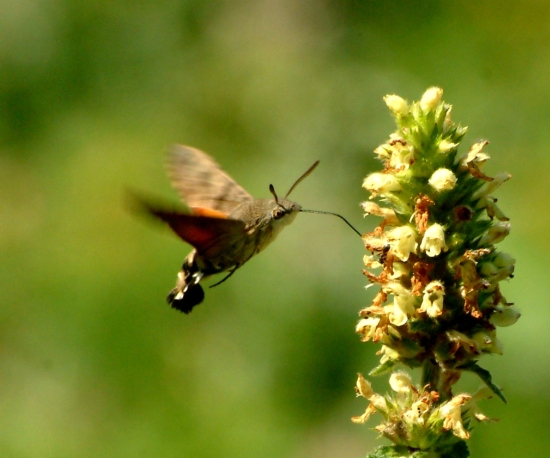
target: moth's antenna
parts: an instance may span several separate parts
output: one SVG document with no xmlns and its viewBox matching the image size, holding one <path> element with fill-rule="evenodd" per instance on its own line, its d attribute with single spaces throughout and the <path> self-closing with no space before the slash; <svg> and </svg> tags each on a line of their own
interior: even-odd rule
<svg viewBox="0 0 550 458">
<path fill-rule="evenodd" d="M 295 187 L 313 171 L 318 165 L 320 161 L 318 159 L 301 177 L 296 180 L 296 181 L 291 187 L 285 196 L 285 200 L 286 199 Z"/>
<path fill-rule="evenodd" d="M 343 220 L 351 229 L 361 237 L 362 237 L 362 234 L 346 219 L 341 215 L 336 213 L 324 211 L 301 209 L 300 212 L 305 212 L 322 214 L 326 214 L 336 216 Z"/>
<path fill-rule="evenodd" d="M 275 201 L 276 204 L 279 205 L 278 198 L 277 194 L 276 193 L 273 185 L 271 183 L 269 186 L 269 189 L 271 193 L 274 197 Z"/>
</svg>

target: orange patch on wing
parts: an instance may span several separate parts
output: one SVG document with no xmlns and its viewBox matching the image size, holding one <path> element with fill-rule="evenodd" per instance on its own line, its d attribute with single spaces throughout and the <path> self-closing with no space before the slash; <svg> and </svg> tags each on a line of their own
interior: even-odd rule
<svg viewBox="0 0 550 458">
<path fill-rule="evenodd" d="M 201 207 L 191 207 L 192 214 L 195 216 L 205 216 L 213 218 L 216 218 L 227 219 L 228 216 L 224 213 L 220 211 Z"/>
</svg>

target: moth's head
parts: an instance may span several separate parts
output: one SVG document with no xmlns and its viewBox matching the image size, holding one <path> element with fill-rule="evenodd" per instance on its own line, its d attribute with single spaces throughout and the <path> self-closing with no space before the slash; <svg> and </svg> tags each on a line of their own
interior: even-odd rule
<svg viewBox="0 0 550 458">
<path fill-rule="evenodd" d="M 277 226 L 282 227 L 290 224 L 301 210 L 301 206 L 296 203 L 289 200 L 287 198 L 294 188 L 316 168 L 320 161 L 316 161 L 303 175 L 298 178 L 290 188 L 285 197 L 281 199 L 278 197 L 272 184 L 270 184 L 269 189 L 274 199 L 268 202 L 271 208 L 270 220 Z"/>
<path fill-rule="evenodd" d="M 271 218 L 275 221 L 281 221 L 285 225 L 291 223 L 295 218 L 298 212 L 301 210 L 301 206 L 298 204 L 285 198 L 279 199 L 274 189 L 273 185 L 270 185 L 270 191 L 274 198 L 272 201 Z"/>
<path fill-rule="evenodd" d="M 294 202 L 287 199 L 274 199 L 274 205 L 271 211 L 271 216 L 274 221 L 281 221 L 285 225 L 291 223 L 295 218 L 298 213 L 301 209 L 300 205 Z"/>
</svg>

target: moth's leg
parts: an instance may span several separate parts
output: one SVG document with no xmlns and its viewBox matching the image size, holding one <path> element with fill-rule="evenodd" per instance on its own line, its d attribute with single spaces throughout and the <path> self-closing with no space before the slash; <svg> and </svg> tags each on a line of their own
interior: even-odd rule
<svg viewBox="0 0 550 458">
<path fill-rule="evenodd" d="M 190 278 L 195 274 L 201 271 L 196 261 L 196 252 L 194 249 L 185 259 L 182 267 L 182 271 L 186 279 Z"/>
<path fill-rule="evenodd" d="M 217 286 L 224 282 L 235 273 L 235 271 L 247 262 L 254 255 L 254 251 L 245 261 L 234 266 L 229 272 L 223 279 L 213 285 L 210 286 L 210 288 Z"/>
<path fill-rule="evenodd" d="M 234 274 L 237 269 L 242 266 L 242 264 L 238 264 L 229 271 L 228 275 L 227 275 L 218 282 L 210 286 L 210 288 L 212 288 L 219 285 L 224 282 L 230 277 Z"/>
</svg>

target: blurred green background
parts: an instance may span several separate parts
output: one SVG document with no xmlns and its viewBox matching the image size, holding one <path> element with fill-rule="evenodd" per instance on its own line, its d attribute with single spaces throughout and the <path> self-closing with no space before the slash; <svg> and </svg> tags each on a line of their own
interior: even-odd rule
<svg viewBox="0 0 550 458">
<path fill-rule="evenodd" d="M 1 0 L 0 9 L 0 315 L 0 457 L 361 457 L 382 441 L 366 426 L 353 425 L 349 417 L 362 413 L 367 404 L 353 395 L 356 375 L 375 366 L 377 346 L 360 343 L 354 331 L 358 310 L 369 304 L 372 293 L 364 291 L 363 244 L 339 219 L 303 213 L 272 246 L 222 285 L 207 291 L 207 300 L 188 317 L 171 310 L 163 301 L 189 248 L 169 233 L 136 218 L 123 209 L 122 193 L 127 185 L 177 201 L 163 170 L 163 152 L 174 141 L 195 146 L 211 154 L 253 195 L 266 198 L 270 182 L 282 193 L 317 158 L 322 165 L 292 193 L 305 208 L 342 212 L 363 232 L 373 229 L 375 220 L 363 219 L 358 204 L 368 196 L 361 188 L 362 177 L 379 167 L 371 151 L 395 129 L 382 97 L 391 92 L 416 101 L 430 85 L 440 85 L 457 121 L 470 127 L 463 149 L 480 138 L 490 138 L 488 174 L 510 171 L 514 178 L 498 191 L 499 205 L 512 220 L 512 234 L 499 248 L 517 257 L 516 279 L 503 287 L 507 299 L 516 303 L 524 314 L 516 326 L 499 330 L 506 354 L 482 359 L 510 401 L 507 406 L 494 399 L 481 405 L 487 414 L 501 418 L 498 424 L 478 426 L 470 442 L 473 457 L 545 456 L 550 448 L 546 417 L 550 404 L 548 276 L 550 233 L 548 178 L 550 170 L 550 3 L 533 1 L 452 1 L 383 2 L 350 0 L 146 1 Z M 379 378 L 374 387 L 385 392 L 388 377 Z M 463 386 L 474 389 L 481 383 L 467 378 Z"/>
</svg>

